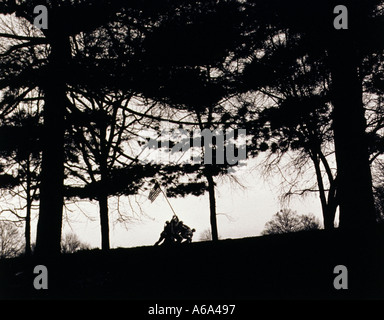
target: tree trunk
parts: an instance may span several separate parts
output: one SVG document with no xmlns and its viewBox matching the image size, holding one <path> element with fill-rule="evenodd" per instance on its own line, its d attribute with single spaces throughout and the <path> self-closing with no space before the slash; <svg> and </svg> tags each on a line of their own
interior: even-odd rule
<svg viewBox="0 0 384 320">
<path fill-rule="evenodd" d="M 328 178 L 330 179 L 330 185 L 328 193 L 328 197 L 326 197 L 326 193 L 323 180 L 322 173 L 320 167 L 320 160 L 321 156 L 318 157 L 318 154 L 315 152 L 312 153 L 314 154 L 311 158 L 314 164 L 317 180 L 318 187 L 319 189 L 319 193 L 321 204 L 323 217 L 324 229 L 328 230 L 334 228 L 334 222 L 337 205 L 335 195 L 336 191 L 335 186 L 336 188 L 336 183 L 332 176 L 328 174 Z"/>
<path fill-rule="evenodd" d="M 215 185 L 213 177 L 211 173 L 208 168 L 205 173 L 208 183 L 209 200 L 210 208 L 210 221 L 211 225 L 212 241 L 216 242 L 217 240 L 218 242 L 218 235 L 217 222 L 216 211 L 215 190 Z"/>
<path fill-rule="evenodd" d="M 106 251 L 110 249 L 109 236 L 109 221 L 108 196 L 104 194 L 100 196 L 98 200 L 99 204 L 100 221 L 101 229 L 101 247 L 103 251 Z"/>
<path fill-rule="evenodd" d="M 337 178 L 333 177 L 332 171 L 328 162 L 321 150 L 317 153 L 319 154 L 319 158 L 324 167 L 328 177 L 329 185 L 329 189 L 328 193 L 327 200 L 326 212 L 324 216 L 324 229 L 334 229 L 336 210 L 338 205 L 336 196 L 337 186 Z"/>
<path fill-rule="evenodd" d="M 38 219 L 36 246 L 36 254 L 47 256 L 59 254 L 61 249 L 61 233 L 62 223 L 63 201 L 64 161 L 64 121 L 66 101 L 66 93 L 65 72 L 66 64 L 70 56 L 70 46 L 68 38 L 58 36 L 51 41 L 51 53 L 49 59 L 49 64 L 42 87 L 45 101 L 44 108 L 44 133 L 42 139 L 43 145 L 40 196 L 39 221 Z"/>
<path fill-rule="evenodd" d="M 365 131 L 366 123 L 362 99 L 362 85 L 358 75 L 357 54 L 353 44 L 353 40 L 348 30 L 337 30 L 333 46 L 329 51 L 331 65 L 332 85 L 333 121 L 334 137 L 338 179 L 337 188 L 337 195 L 340 208 L 340 228 L 347 228 L 361 227 L 365 225 L 370 225 L 374 223 L 375 219 L 374 203 L 372 187 L 372 180 L 369 162 L 369 157 Z"/>
<path fill-rule="evenodd" d="M 314 164 L 317 181 L 318 186 L 319 190 L 319 195 L 322 209 L 324 226 L 326 229 L 325 225 L 325 221 L 327 220 L 327 204 L 323 179 L 320 166 L 319 160 L 317 154 L 314 152 L 312 152 L 311 158 Z"/>
<path fill-rule="evenodd" d="M 325 217 L 324 222 L 324 228 L 329 230 L 330 229 L 334 229 L 334 225 L 337 206 L 338 206 L 336 195 L 336 188 L 337 186 L 336 181 L 335 179 L 331 181 L 327 199 L 327 204 Z"/>
<path fill-rule="evenodd" d="M 25 255 L 27 256 L 31 256 L 31 225 L 30 227 L 31 219 L 32 202 L 31 185 L 31 181 L 30 160 L 30 156 L 28 156 L 27 162 L 26 175 L 27 173 L 26 198 L 26 203 L 27 201 L 26 208 L 25 229 Z"/>
<path fill-rule="evenodd" d="M 99 199 L 100 214 L 101 236 L 101 240 L 102 250 L 106 251 L 110 249 L 109 236 L 109 221 L 108 198 L 108 154 L 107 143 L 108 143 L 106 138 L 107 134 L 107 125 L 105 119 L 101 119 L 98 124 L 100 131 L 100 156 L 99 163 L 101 178 L 100 192 Z"/>
</svg>

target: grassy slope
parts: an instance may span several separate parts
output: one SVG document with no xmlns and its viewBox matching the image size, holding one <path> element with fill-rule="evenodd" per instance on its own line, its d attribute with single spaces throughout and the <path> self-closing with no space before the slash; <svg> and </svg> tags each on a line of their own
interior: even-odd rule
<svg viewBox="0 0 384 320">
<path fill-rule="evenodd" d="M 0 298 L 5 299 L 25 298 L 114 299 L 314 299 L 384 298 L 384 228 L 380 228 L 366 232 L 358 231 L 347 234 L 336 230 L 331 232 L 319 231 L 231 240 L 223 240 L 216 244 L 209 242 L 195 243 L 168 248 L 160 247 L 143 247 L 124 249 L 115 249 L 106 254 L 96 250 L 80 252 L 49 260 L 39 261 L 35 259 L 13 259 L 0 262 Z M 35 290 L 32 285 L 34 277 L 33 269 L 36 264 L 47 265 L 49 276 L 48 290 Z M 333 281 L 336 276 L 333 272 L 334 267 L 341 264 L 348 268 L 348 290 L 334 290 Z"/>
</svg>

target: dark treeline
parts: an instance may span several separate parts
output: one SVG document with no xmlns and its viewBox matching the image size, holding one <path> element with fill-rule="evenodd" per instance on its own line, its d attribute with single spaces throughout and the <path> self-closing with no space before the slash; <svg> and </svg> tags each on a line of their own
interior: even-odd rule
<svg viewBox="0 0 384 320">
<path fill-rule="evenodd" d="M 0 150 L 1 188 L 14 190 L 21 187 L 19 194 L 26 199 L 26 245 L 30 249 L 30 220 L 32 207 L 38 203 L 39 213 L 35 254 L 52 255 L 60 252 L 63 206 L 66 200 L 86 199 L 98 201 L 102 238 L 102 249 L 109 249 L 109 220 L 108 199 L 115 196 L 132 195 L 145 191 L 159 181 L 167 190 L 169 196 L 199 195 L 208 192 L 213 241 L 218 240 L 215 192 L 217 177 L 230 174 L 233 164 L 216 161 L 192 165 L 143 163 L 139 159 L 141 150 L 131 146 L 146 143 L 144 132 L 151 130 L 159 136 L 164 122 L 176 128 L 221 130 L 247 129 L 247 157 L 255 157 L 264 152 L 274 161 L 265 165 L 272 169 L 287 153 L 297 156 L 292 165 L 298 170 L 305 165 L 313 169 L 315 182 L 313 186 L 287 190 L 287 195 L 317 192 L 321 201 L 324 228 L 334 229 L 337 207 L 340 213 L 339 226 L 346 229 L 370 227 L 381 217 L 380 195 L 382 191 L 380 156 L 383 152 L 383 41 L 383 2 L 378 0 L 344 2 L 348 12 L 348 29 L 336 29 L 334 8 L 343 3 L 331 0 L 324 1 L 240 0 L 212 1 L 178 0 L 119 1 L 93 0 L 64 1 L 5 0 L 0 3 L 1 22 L 0 43 Z M 39 30 L 34 27 L 34 7 L 44 5 L 48 8 L 49 28 Z"/>
</svg>

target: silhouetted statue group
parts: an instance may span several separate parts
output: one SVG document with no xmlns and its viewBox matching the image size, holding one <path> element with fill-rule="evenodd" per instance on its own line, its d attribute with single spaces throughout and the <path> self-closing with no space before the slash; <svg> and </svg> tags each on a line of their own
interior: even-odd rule
<svg viewBox="0 0 384 320">
<path fill-rule="evenodd" d="M 192 229 L 183 223 L 183 221 L 180 221 L 176 215 L 174 215 L 171 220 L 166 222 L 164 226 L 164 230 L 161 232 L 159 240 L 155 244 L 156 247 L 163 241 L 163 245 L 167 245 L 172 244 L 185 242 L 188 243 L 192 242 L 193 233 L 195 232 L 195 229 Z"/>
</svg>

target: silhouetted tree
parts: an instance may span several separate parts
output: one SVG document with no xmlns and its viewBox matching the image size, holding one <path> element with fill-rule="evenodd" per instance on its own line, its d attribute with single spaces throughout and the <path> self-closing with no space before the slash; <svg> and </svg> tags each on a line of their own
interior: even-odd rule
<svg viewBox="0 0 384 320">
<path fill-rule="evenodd" d="M 33 204 L 38 198 L 38 192 L 40 180 L 41 148 L 40 142 L 41 130 L 41 115 L 38 109 L 29 115 L 22 109 L 5 119 L 0 127 L 0 134 L 3 139 L 0 139 L 0 156 L 5 160 L 4 165 L 8 171 L 12 170 L 15 175 L 13 184 L 4 185 L 1 187 L 8 189 L 10 194 L 15 197 L 19 197 L 20 203 L 24 202 L 26 204 L 18 208 L 4 210 L 12 213 L 25 222 L 25 255 L 31 255 L 31 219 Z M 24 216 L 18 211 L 25 211 Z"/>
<path fill-rule="evenodd" d="M 26 21 L 32 26 L 35 17 L 34 12 L 35 6 L 43 4 L 48 8 L 49 22 L 49 29 L 41 29 L 38 36 L 29 36 L 19 35 L 18 32 L 1 34 L 2 38 L 17 40 L 21 42 L 13 45 L 4 53 L 1 65 L 0 88 L 8 88 L 9 95 L 4 98 L 1 104 L 6 108 L 11 108 L 19 101 L 13 93 L 23 89 L 23 94 L 38 86 L 44 94 L 44 133 L 42 137 L 42 162 L 40 196 L 40 208 L 37 234 L 36 253 L 46 255 L 54 254 L 60 252 L 63 200 L 65 112 L 67 101 L 67 94 L 69 85 L 87 85 L 96 89 L 105 88 L 113 84 L 120 86 L 129 87 L 134 83 L 131 78 L 132 70 L 127 74 L 127 69 L 121 68 L 127 61 L 127 51 L 120 52 L 122 60 L 113 59 L 116 58 L 94 60 L 94 54 L 89 60 L 85 55 L 81 61 L 73 59 L 71 48 L 71 37 L 84 32 L 90 33 L 101 26 L 120 19 L 124 20 L 116 23 L 125 23 L 129 30 L 125 30 L 122 37 L 133 46 L 129 39 L 136 39 L 138 29 L 149 31 L 158 25 L 159 17 L 168 11 L 167 6 L 159 5 L 154 2 L 144 3 L 135 1 L 128 4 L 123 1 L 81 1 L 77 2 L 69 1 L 62 1 L 58 3 L 51 1 L 17 1 L 8 0 L 0 2 L 0 12 L 7 14 L 13 14 L 17 17 Z M 43 44 L 49 45 L 48 56 L 43 59 L 28 60 L 24 53 L 30 51 Z M 67 25 L 68 17 L 71 17 L 72 23 Z M 97 48 L 105 47 L 100 52 L 108 48 L 103 44 Z M 122 15 L 114 14 L 121 9 Z M 89 19 L 82 19 L 85 15 Z"/>
<path fill-rule="evenodd" d="M 289 209 L 282 209 L 273 216 L 271 220 L 267 222 L 264 229 L 261 234 L 263 235 L 278 234 L 282 234 L 286 233 L 302 231 L 315 230 L 320 229 L 320 224 L 317 218 L 312 215 L 298 215 L 296 212 Z"/>
<path fill-rule="evenodd" d="M 350 4 L 350 28 L 346 30 L 334 30 L 332 20 L 336 1 L 316 1 L 310 8 L 301 0 L 288 3 L 280 0 L 222 1 L 179 1 L 175 3 L 164 1 L 105 1 L 67 1 L 59 2 L 43 1 L 49 10 L 50 24 L 48 29 L 39 31 L 38 35 L 2 34 L 2 38 L 15 41 L 4 53 L 1 63 L 0 88 L 6 91 L 1 103 L 4 113 L 15 105 L 31 90 L 37 87 L 44 93 L 44 133 L 42 137 L 42 167 L 40 197 L 40 210 L 37 237 L 37 253 L 47 254 L 60 252 L 65 150 L 66 110 L 70 88 L 87 88 L 97 92 L 104 89 L 129 91 L 180 110 L 194 111 L 209 116 L 210 109 L 222 115 L 222 120 L 229 115 L 216 107 L 218 101 L 240 90 L 247 91 L 249 87 L 239 89 L 236 76 L 244 70 L 243 66 L 257 59 L 265 61 L 274 56 L 273 68 L 267 68 L 262 63 L 256 88 L 266 89 L 275 80 L 297 70 L 280 70 L 278 61 L 283 58 L 285 62 L 304 57 L 324 66 L 331 76 L 329 101 L 333 104 L 332 116 L 338 174 L 337 180 L 341 225 L 347 227 L 368 224 L 374 220 L 372 190 L 367 143 L 364 132 L 366 128 L 362 100 L 362 87 L 358 72 L 364 58 L 382 49 L 376 40 L 381 28 L 374 28 L 381 18 L 380 1 L 374 0 Z M 33 9 L 40 1 L 19 1 L 5 0 L 0 5 L 0 11 L 24 19 L 31 25 L 34 19 Z M 267 39 L 282 36 L 281 30 L 288 30 L 291 36 L 283 41 L 288 49 L 277 55 L 273 48 L 264 46 Z M 41 59 L 29 58 L 30 48 L 46 53 Z M 80 46 L 81 55 L 74 55 L 76 45 Z M 73 23 L 66 24 L 70 15 Z M 84 42 L 75 41 L 83 36 Z M 314 160 L 321 162 L 317 154 Z"/>
<path fill-rule="evenodd" d="M 63 1 L 57 4 L 46 0 L 50 23 L 48 30 L 41 30 L 41 36 L 35 37 L 12 36 L 25 42 L 8 50 L 7 54 L 20 49 L 43 44 L 49 44 L 49 56 L 33 70 L 33 77 L 24 70 L 31 70 L 31 65 L 27 62 L 16 72 L 7 68 L 15 79 L 16 88 L 22 80 L 29 81 L 44 92 L 44 126 L 43 153 L 40 198 L 40 210 L 38 227 L 36 252 L 47 253 L 59 252 L 63 201 L 65 108 L 69 86 L 85 86 L 96 91 L 102 88 L 129 89 L 148 97 L 153 96 L 152 88 L 157 90 L 156 96 L 167 100 L 169 88 L 171 93 L 181 92 L 177 87 L 157 86 L 158 75 L 165 76 L 162 72 L 152 73 L 154 66 L 158 71 L 165 66 L 176 66 L 180 64 L 179 57 L 183 67 L 193 62 L 191 71 L 196 74 L 194 67 L 197 61 L 205 64 L 224 59 L 228 52 L 227 47 L 235 38 L 228 21 L 237 15 L 227 10 L 231 6 L 224 2 L 217 5 L 216 0 L 202 3 L 198 1 L 183 1 L 176 3 L 149 1 L 133 1 L 128 4 L 123 1 L 80 1 L 75 3 L 71 1 Z M 34 1 L 15 2 L 10 0 L 2 2 L 0 10 L 9 14 L 14 13 L 32 23 L 34 19 L 33 10 L 38 3 Z M 83 56 L 74 56 L 70 41 L 82 32 L 86 33 L 85 39 L 91 39 L 87 44 L 92 50 L 85 51 Z M 160 54 L 154 65 L 148 57 L 153 57 L 160 44 L 169 51 Z M 180 70 L 164 68 L 166 73 L 176 71 L 178 80 L 183 79 L 185 68 Z M 140 50 L 143 34 L 154 37 L 145 44 L 145 50 Z M 197 97 L 195 89 L 187 93 L 188 99 Z M 64 25 L 70 15 L 73 21 L 69 27 Z M 201 85 L 199 88 L 210 94 L 211 90 Z M 190 83 L 193 79 L 189 73 L 186 78 Z M 200 100 L 207 104 L 207 98 Z M 83 16 L 90 17 L 84 21 Z M 4 83 L 10 84 L 8 78 Z M 166 47 L 163 40 L 168 41 Z M 2 37 L 12 37 L 8 34 Z M 186 62 L 185 56 L 190 60 Z"/>
<path fill-rule="evenodd" d="M 147 120 L 136 117 L 123 107 L 129 105 L 131 94 L 121 96 L 112 94 L 99 96 L 93 93 L 89 94 L 83 90 L 81 95 L 76 95 L 72 92 L 71 105 L 68 117 L 71 128 L 69 135 L 73 145 L 73 151 L 76 155 L 72 161 L 67 161 L 66 170 L 70 176 L 79 182 L 73 187 L 66 186 L 66 196 L 93 199 L 97 200 L 99 204 L 102 250 L 109 250 L 109 220 L 108 197 L 116 195 L 126 195 L 135 194 L 144 182 L 144 178 L 153 176 L 156 171 L 149 165 L 138 164 L 135 152 L 139 153 L 137 139 Z"/>
<path fill-rule="evenodd" d="M 256 112 L 255 120 L 248 123 L 251 132 L 253 132 L 260 151 L 269 150 L 272 155 L 265 164 L 267 168 L 279 165 L 281 161 L 286 159 L 285 152 L 291 158 L 290 163 L 297 167 L 298 175 L 296 179 L 303 179 L 299 172 L 310 160 L 314 168 L 318 191 L 322 207 L 325 228 L 333 228 L 337 204 L 336 197 L 336 179 L 327 156 L 333 153 L 333 133 L 331 129 L 331 113 L 329 99 L 328 77 L 322 66 L 318 66 L 319 62 L 311 61 L 305 57 L 288 59 L 289 48 L 287 48 L 286 42 L 290 35 L 286 32 L 281 34 L 280 38 L 272 39 L 267 44 L 272 47 L 270 56 L 264 61 L 258 61 L 246 67 L 244 85 L 255 85 L 259 76 L 258 69 L 263 68 L 273 69 L 279 64 L 278 78 L 267 84 L 267 88 L 259 88 L 268 101 L 264 106 L 251 106 Z M 287 196 L 294 194 L 303 194 L 307 191 L 315 191 L 308 187 L 303 190 L 298 190 L 297 181 L 291 181 Z"/>
<path fill-rule="evenodd" d="M 75 233 L 67 233 L 63 238 L 61 244 L 61 252 L 65 254 L 72 253 L 73 253 L 80 250 L 87 250 L 91 248 L 88 244 L 81 242 L 81 241 Z"/>
<path fill-rule="evenodd" d="M 357 227 L 363 224 L 370 225 L 374 220 L 374 215 L 371 177 L 368 158 L 368 151 L 365 130 L 366 126 L 362 101 L 362 84 L 357 73 L 364 58 L 382 50 L 382 44 L 378 45 L 375 39 L 382 32 L 375 27 L 382 19 L 379 5 L 381 1 L 354 2 L 348 5 L 349 19 L 349 30 L 336 30 L 333 26 L 333 9 L 338 3 L 334 1 L 317 1 L 309 7 L 299 0 L 289 3 L 277 0 L 269 2 L 267 7 L 263 1 L 254 1 L 248 2 L 249 15 L 256 21 L 262 21 L 271 24 L 266 36 L 257 28 L 257 23 L 249 24 L 253 32 L 249 32 L 250 40 L 246 43 L 259 55 L 250 61 L 257 65 L 260 76 L 254 85 L 260 88 L 267 86 L 281 76 L 282 81 L 288 70 L 281 74 L 279 63 L 272 63 L 272 69 L 261 62 L 269 60 L 274 51 L 264 47 L 263 42 L 267 38 L 277 38 L 281 36 L 281 30 L 289 30 L 291 37 L 282 39 L 286 44 L 279 57 L 289 60 L 305 57 L 324 65 L 331 75 L 330 90 L 331 94 L 330 99 L 333 105 L 332 120 L 334 135 L 336 159 L 338 169 L 337 176 L 337 198 L 340 205 L 340 227 Z M 292 73 L 296 72 L 297 68 L 291 68 Z"/>
<path fill-rule="evenodd" d="M 180 15 L 176 19 L 172 16 L 159 28 L 144 40 L 143 45 L 147 50 L 143 57 L 142 64 L 142 76 L 147 84 L 144 94 L 154 100 L 166 104 L 175 109 L 187 113 L 196 126 L 190 126 L 191 131 L 196 128 L 202 130 L 207 129 L 212 131 L 225 128 L 220 118 L 225 109 L 224 102 L 229 99 L 234 92 L 229 85 L 230 81 L 223 71 L 228 65 L 227 56 L 240 44 L 241 7 L 236 1 L 225 1 L 221 2 L 207 1 L 182 8 L 184 15 Z M 206 181 L 209 197 L 210 217 L 213 241 L 218 241 L 214 176 L 225 173 L 230 166 L 226 164 L 220 166 L 216 163 L 206 164 L 201 167 L 202 173 Z M 151 81 L 147 81 L 150 77 Z"/>
<path fill-rule="evenodd" d="M 23 243 L 23 236 L 19 228 L 15 224 L 15 223 L 11 221 L 1 220 L 0 223 L 0 259 L 8 258 L 12 258 L 18 255 L 22 252 L 24 244 Z"/>
</svg>

